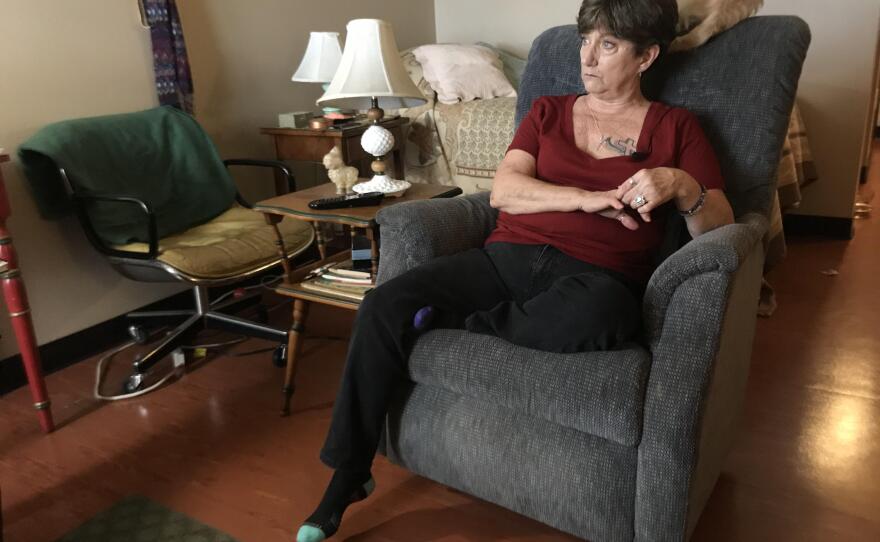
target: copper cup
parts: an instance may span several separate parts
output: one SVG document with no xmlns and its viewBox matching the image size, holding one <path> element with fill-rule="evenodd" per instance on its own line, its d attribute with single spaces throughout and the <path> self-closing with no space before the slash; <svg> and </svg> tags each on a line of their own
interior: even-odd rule
<svg viewBox="0 0 880 542">
<path fill-rule="evenodd" d="M 330 124 L 330 121 L 324 117 L 315 117 L 309 120 L 309 125 L 310 129 L 317 130 L 322 130 L 327 129 Z"/>
</svg>

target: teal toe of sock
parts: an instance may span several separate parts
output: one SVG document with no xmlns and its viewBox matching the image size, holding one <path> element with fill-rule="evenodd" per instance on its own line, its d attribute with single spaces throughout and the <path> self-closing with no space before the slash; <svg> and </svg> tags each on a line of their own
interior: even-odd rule
<svg viewBox="0 0 880 542">
<path fill-rule="evenodd" d="M 320 542 L 326 539 L 324 532 L 320 529 L 311 525 L 302 525 L 297 533 L 296 542 Z"/>
</svg>

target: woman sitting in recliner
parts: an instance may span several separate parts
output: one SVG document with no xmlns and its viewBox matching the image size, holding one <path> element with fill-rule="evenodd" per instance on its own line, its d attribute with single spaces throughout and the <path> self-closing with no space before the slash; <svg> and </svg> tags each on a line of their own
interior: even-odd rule
<svg viewBox="0 0 880 542">
<path fill-rule="evenodd" d="M 639 80 L 675 38 L 677 7 L 675 0 L 584 0 L 578 14 L 582 79 L 588 94 L 539 98 L 521 124 L 495 176 L 490 205 L 500 210 L 496 228 L 482 248 L 442 257 L 388 281 L 367 295 L 358 313 L 328 436 L 320 457 L 335 472 L 319 506 L 299 530 L 297 542 L 315 542 L 335 534 L 347 505 L 367 497 L 375 486 L 370 471 L 391 397 L 407 377 L 407 358 L 420 333 L 430 327 L 463 328 L 473 332 L 494 335 L 518 345 L 554 352 L 573 352 L 614 348 L 635 338 L 640 326 L 640 296 L 651 273 L 669 212 L 681 213 L 693 237 L 733 221 L 717 159 L 694 114 L 644 98 Z"/>
</svg>

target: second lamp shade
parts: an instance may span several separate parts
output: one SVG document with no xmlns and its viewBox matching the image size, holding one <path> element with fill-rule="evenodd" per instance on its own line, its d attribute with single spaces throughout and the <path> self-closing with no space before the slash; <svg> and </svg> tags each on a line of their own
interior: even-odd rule
<svg viewBox="0 0 880 542">
<path fill-rule="evenodd" d="M 311 32 L 306 51 L 299 66 L 292 77 L 291 81 L 302 82 L 326 83 L 332 80 L 340 63 L 341 51 L 337 32 Z"/>
<path fill-rule="evenodd" d="M 359 19 L 348 22 L 346 42 L 339 67 L 323 96 L 316 101 L 320 105 L 331 105 L 344 108 L 367 109 L 371 107 L 371 98 L 376 97 L 380 108 L 396 109 L 413 107 L 424 104 L 427 100 L 409 77 L 401 60 L 394 35 L 390 23 L 376 19 Z"/>
</svg>

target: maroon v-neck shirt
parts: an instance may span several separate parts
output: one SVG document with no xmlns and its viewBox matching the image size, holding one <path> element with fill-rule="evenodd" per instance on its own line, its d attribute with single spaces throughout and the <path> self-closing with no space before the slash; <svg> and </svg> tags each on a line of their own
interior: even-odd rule
<svg viewBox="0 0 880 542">
<path fill-rule="evenodd" d="M 527 152 L 536 158 L 536 177 L 545 182 L 593 191 L 613 190 L 641 169 L 672 167 L 684 170 L 709 189 L 723 189 L 724 185 L 717 158 L 695 115 L 681 108 L 672 108 L 659 102 L 651 102 L 635 149 L 646 158 L 638 162 L 628 155 L 599 159 L 580 150 L 575 144 L 573 120 L 573 107 L 578 95 L 542 97 L 535 101 L 530 112 L 523 120 L 508 150 L 517 149 Z M 549 244 L 572 257 L 619 272 L 641 283 L 646 282 L 653 270 L 656 252 L 661 244 L 670 203 L 650 213 L 653 222 L 647 223 L 636 217 L 640 227 L 635 231 L 628 230 L 617 220 L 583 212 L 548 212 L 516 215 L 500 212 L 495 230 L 485 243 L 506 242 L 525 244 Z M 630 215 L 639 216 L 636 212 L 629 209 Z"/>
</svg>

